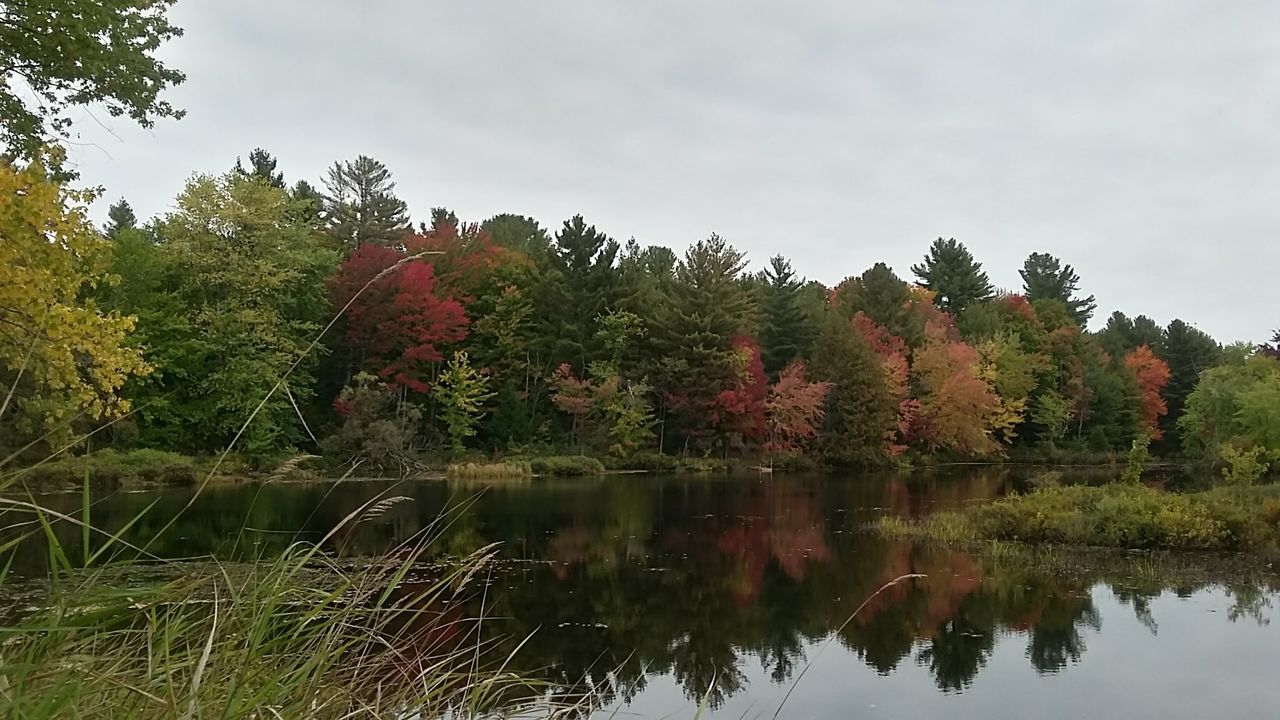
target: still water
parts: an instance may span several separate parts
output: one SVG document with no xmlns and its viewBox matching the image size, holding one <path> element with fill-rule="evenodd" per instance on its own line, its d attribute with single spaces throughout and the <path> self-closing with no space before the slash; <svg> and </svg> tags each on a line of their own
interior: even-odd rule
<svg viewBox="0 0 1280 720">
<path fill-rule="evenodd" d="M 207 489 L 163 537 L 152 537 L 192 497 L 189 489 L 100 494 L 91 508 L 94 524 L 113 531 L 150 504 L 156 505 L 127 535 L 165 556 L 238 558 L 276 552 L 297 538 L 319 539 L 359 506 L 374 496 L 400 497 L 385 515 L 333 536 L 328 550 L 354 559 L 386 549 L 448 515 L 434 549 L 456 555 L 499 541 L 500 559 L 487 583 L 485 607 L 511 648 L 528 635 L 516 658 L 517 670 L 572 687 L 589 696 L 600 717 L 689 717 L 700 702 L 712 718 L 770 717 L 803 718 L 882 718 L 1275 717 L 1280 710 L 1280 631 L 1270 623 L 1280 582 L 1270 579 L 1170 582 L 1143 571 L 1144 559 L 1105 572 L 1046 570 L 929 545 L 885 540 L 862 529 L 882 513 L 914 517 L 1000 496 L 1018 480 L 1008 468 L 968 468 L 907 474 L 718 479 L 633 476 L 494 484 L 378 481 L 218 486 Z M 35 550 L 19 557 L 20 570 L 38 573 L 44 558 Z M 43 497 L 69 514 L 79 512 L 79 496 Z M 901 582 L 853 612 L 886 582 L 913 572 L 926 577 Z M 76 544 L 78 532 L 68 528 L 65 543 Z"/>
</svg>

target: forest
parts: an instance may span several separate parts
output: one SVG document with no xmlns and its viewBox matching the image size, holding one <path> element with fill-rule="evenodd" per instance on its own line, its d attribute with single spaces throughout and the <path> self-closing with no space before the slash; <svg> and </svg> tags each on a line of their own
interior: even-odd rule
<svg viewBox="0 0 1280 720">
<path fill-rule="evenodd" d="M 1097 307 L 1069 262 L 1034 252 L 1021 265 L 1022 288 L 997 290 L 965 244 L 951 237 L 934 239 L 905 278 L 878 261 L 831 287 L 800 277 L 782 254 L 761 266 L 714 232 L 681 249 L 619 240 L 577 215 L 556 225 L 510 212 L 473 223 L 442 207 L 412 219 L 386 164 L 365 156 L 335 163 L 318 182 L 287 178 L 272 155 L 259 147 L 219 172 L 193 174 L 163 215 L 142 221 L 123 198 L 111 205 L 105 228 L 91 223 L 88 206 L 102 196 L 60 173 L 57 150 L 0 166 L 0 381 L 4 453 L 36 459 L 53 450 L 154 449 L 198 456 L 233 448 L 251 458 L 277 458 L 300 451 L 322 455 L 334 466 L 389 468 L 467 457 L 571 453 L 640 463 L 662 456 L 769 459 L 867 466 L 931 459 L 995 459 L 1028 455 L 1124 453 L 1149 442 L 1156 454 L 1212 460 L 1243 454 L 1262 464 L 1280 460 L 1280 331 L 1269 344 L 1224 346 L 1188 322 L 1113 312 L 1098 332 L 1086 329 Z"/>
</svg>

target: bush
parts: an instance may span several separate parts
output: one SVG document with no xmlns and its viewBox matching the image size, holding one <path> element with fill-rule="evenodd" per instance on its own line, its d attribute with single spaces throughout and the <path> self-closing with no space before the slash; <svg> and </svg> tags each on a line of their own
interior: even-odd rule
<svg viewBox="0 0 1280 720">
<path fill-rule="evenodd" d="M 728 472 L 729 467 L 726 461 L 716 458 L 704 457 L 702 458 L 685 458 L 678 461 L 676 470 L 680 473 L 700 474 L 723 473 Z"/>
<path fill-rule="evenodd" d="M 578 455 L 574 456 L 551 456 L 532 458 L 528 463 L 533 473 L 538 475 L 575 476 L 598 475 L 607 472 L 604 466 L 599 460 L 587 456 Z"/>
<path fill-rule="evenodd" d="M 86 477 L 96 485 L 116 485 L 122 482 L 154 482 L 168 484 L 192 484 L 200 478 L 201 470 L 194 458 L 171 452 L 151 449 L 141 449 L 123 452 L 109 449 L 82 456 L 66 456 L 20 472 L 25 479 L 38 484 L 80 484 Z"/>
<path fill-rule="evenodd" d="M 675 472 L 679 461 L 675 457 L 655 452 L 640 452 L 626 458 L 610 457 L 603 460 L 604 464 L 610 469 L 636 471 L 643 471 L 653 473 L 668 473 Z"/>
<path fill-rule="evenodd" d="M 530 463 L 523 462 L 472 463 L 457 463 L 448 465 L 447 474 L 448 478 L 469 479 L 493 479 L 526 478 L 533 474 Z"/>
</svg>

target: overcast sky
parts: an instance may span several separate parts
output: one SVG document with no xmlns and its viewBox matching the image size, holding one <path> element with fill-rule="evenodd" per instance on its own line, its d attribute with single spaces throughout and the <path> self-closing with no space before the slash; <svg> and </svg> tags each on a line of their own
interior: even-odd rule
<svg viewBox="0 0 1280 720">
<path fill-rule="evenodd" d="M 171 16 L 187 33 L 162 53 L 189 78 L 169 97 L 189 115 L 146 131 L 100 115 L 79 125 L 86 146 L 73 152 L 86 182 L 105 185 L 107 201 L 126 196 L 142 218 L 164 212 L 191 171 L 221 171 L 259 144 L 278 156 L 287 181 L 317 181 L 331 162 L 365 153 L 386 162 L 417 220 L 440 204 L 473 221 L 501 212 L 527 213 L 553 228 L 576 212 L 615 237 L 682 248 L 714 231 L 748 252 L 755 268 L 780 251 L 806 276 L 832 284 L 883 259 L 905 277 L 936 236 L 957 237 L 971 249 L 1000 288 L 1020 288 L 1017 270 L 1030 251 L 1048 251 L 1073 264 L 1099 305 L 1095 327 L 1115 308 L 1165 321 L 1179 316 L 1224 340 L 1264 339 L 1280 319 L 1280 2 L 1191 0 L 1032 2 L 746 2 L 470 1 L 180 0 Z"/>
</svg>

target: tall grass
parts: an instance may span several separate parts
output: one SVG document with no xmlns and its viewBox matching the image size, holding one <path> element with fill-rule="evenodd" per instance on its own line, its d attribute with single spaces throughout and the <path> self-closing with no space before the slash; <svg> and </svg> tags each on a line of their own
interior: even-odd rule
<svg viewBox="0 0 1280 720">
<path fill-rule="evenodd" d="M 35 506 L 29 511 L 48 537 L 53 568 L 47 589 L 25 606 L 7 605 L 0 631 L 0 718 L 193 718 L 222 717 L 336 718 L 433 716 L 474 717 L 523 698 L 538 698 L 539 688 L 504 671 L 508 658 L 494 655 L 494 646 L 481 639 L 479 619 L 467 617 L 462 609 L 493 555 L 491 546 L 449 565 L 419 569 L 430 538 L 424 535 L 352 570 L 318 550 L 321 544 L 399 501 L 394 497 L 371 501 L 338 525 L 320 544 L 297 543 L 278 557 L 248 564 L 146 564 L 116 561 L 91 569 L 76 568 L 48 529 L 55 520 Z"/>
</svg>

